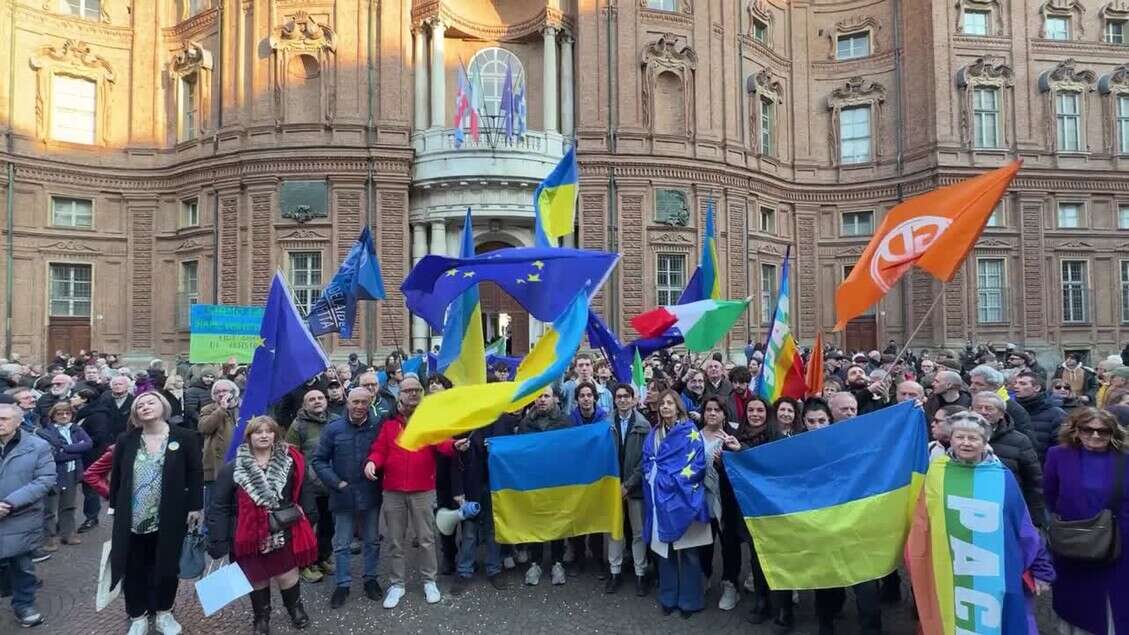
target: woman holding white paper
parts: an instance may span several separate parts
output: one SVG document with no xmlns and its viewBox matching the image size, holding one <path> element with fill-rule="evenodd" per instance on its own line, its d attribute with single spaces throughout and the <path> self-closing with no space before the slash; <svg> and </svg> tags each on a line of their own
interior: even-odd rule
<svg viewBox="0 0 1129 635">
<path fill-rule="evenodd" d="M 282 430 L 270 416 L 257 416 L 247 423 L 243 443 L 239 446 L 235 460 L 219 469 L 207 517 L 210 556 L 217 559 L 229 556 L 238 564 L 252 586 L 253 632 L 259 635 L 269 633 L 271 606 L 271 580 L 277 585 L 294 628 L 305 629 L 310 621 L 300 598 L 299 570 L 317 560 L 317 543 L 310 524 L 318 519 L 312 488 L 303 487 L 306 471 L 303 455 L 283 440 Z"/>
</svg>

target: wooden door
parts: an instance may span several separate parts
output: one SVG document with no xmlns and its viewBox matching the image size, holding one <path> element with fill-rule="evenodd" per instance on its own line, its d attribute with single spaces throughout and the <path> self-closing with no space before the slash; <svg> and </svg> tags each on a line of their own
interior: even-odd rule
<svg viewBox="0 0 1129 635">
<path fill-rule="evenodd" d="M 845 329 L 844 344 L 845 351 L 849 354 L 860 351 L 865 352 L 877 349 L 877 334 L 876 317 L 871 315 L 854 318 L 848 322 Z"/>
<path fill-rule="evenodd" d="M 91 329 L 89 317 L 53 317 L 49 317 L 48 332 L 48 351 L 52 354 L 57 350 L 62 350 L 69 355 L 77 355 L 80 350 L 90 351 L 91 345 Z"/>
</svg>

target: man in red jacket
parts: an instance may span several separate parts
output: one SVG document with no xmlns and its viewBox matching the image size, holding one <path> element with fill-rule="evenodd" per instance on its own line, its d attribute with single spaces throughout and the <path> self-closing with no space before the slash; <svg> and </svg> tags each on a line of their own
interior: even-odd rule
<svg viewBox="0 0 1129 635">
<path fill-rule="evenodd" d="M 372 446 L 364 471 L 367 478 L 375 480 L 378 471 L 383 471 L 383 503 L 380 513 L 388 542 L 387 553 L 391 564 L 390 583 L 383 602 L 384 609 L 395 608 L 404 594 L 405 569 L 404 546 L 409 525 L 418 539 L 420 550 L 420 573 L 424 580 L 424 589 L 427 602 L 433 604 L 440 601 L 441 595 L 435 581 L 437 573 L 437 559 L 434 541 L 435 533 L 434 517 L 436 477 L 435 452 L 441 452 L 449 457 L 453 455 L 453 441 L 449 440 L 411 452 L 395 443 L 423 396 L 423 386 L 416 375 L 407 373 L 401 381 L 396 413 L 385 421 Z"/>
</svg>

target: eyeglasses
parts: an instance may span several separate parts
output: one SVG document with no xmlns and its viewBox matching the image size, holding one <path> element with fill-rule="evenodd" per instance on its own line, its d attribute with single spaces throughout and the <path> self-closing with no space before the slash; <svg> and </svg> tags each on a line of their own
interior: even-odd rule
<svg viewBox="0 0 1129 635">
<path fill-rule="evenodd" d="M 423 388 L 401 388 L 401 392 L 411 394 L 416 394 L 423 393 Z"/>
<path fill-rule="evenodd" d="M 1053 386 L 1052 384 L 1052 389 L 1063 389 L 1067 388 L 1067 386 L 1062 384 L 1054 384 Z"/>
<path fill-rule="evenodd" d="M 1079 428 L 1079 431 L 1082 436 L 1097 436 L 1103 438 L 1107 438 L 1112 436 L 1112 432 L 1109 428 L 1103 427 L 1100 428 L 1087 426 Z"/>
</svg>

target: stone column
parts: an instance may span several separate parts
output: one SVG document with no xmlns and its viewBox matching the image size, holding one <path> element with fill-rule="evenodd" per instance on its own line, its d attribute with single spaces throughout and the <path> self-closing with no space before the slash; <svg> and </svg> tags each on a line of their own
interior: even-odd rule
<svg viewBox="0 0 1129 635">
<path fill-rule="evenodd" d="M 428 97 L 428 79 L 426 29 L 422 25 L 413 29 L 414 41 L 414 122 L 416 130 L 427 130 L 429 120 Z"/>
<path fill-rule="evenodd" d="M 561 101 L 560 105 L 561 115 L 561 132 L 566 136 L 572 136 L 574 132 L 574 89 L 573 66 L 573 38 L 566 33 L 561 42 L 561 74 L 560 79 Z"/>
<path fill-rule="evenodd" d="M 558 74 L 556 40 L 557 29 L 553 27 L 546 27 L 543 32 L 543 87 L 542 91 L 543 107 L 543 129 L 547 132 L 558 132 Z"/>
<path fill-rule="evenodd" d="M 418 263 L 427 252 L 428 246 L 427 240 L 426 225 L 422 223 L 416 223 L 412 226 L 412 260 L 413 266 Z M 412 350 L 421 349 L 428 350 L 428 325 L 421 317 L 413 316 L 411 324 L 411 344 Z"/>
<path fill-rule="evenodd" d="M 431 103 L 431 127 L 440 128 L 447 125 L 445 110 L 446 101 L 445 90 L 445 56 L 444 41 L 445 25 L 437 19 L 431 22 L 431 71 L 430 75 Z"/>
<path fill-rule="evenodd" d="M 433 221 L 430 226 L 430 254 L 439 255 L 443 256 L 447 255 L 447 245 L 446 226 L 445 221 Z M 430 342 L 432 347 L 442 344 L 442 336 L 438 335 L 432 335 Z M 423 347 L 428 351 L 431 347 Z"/>
</svg>

